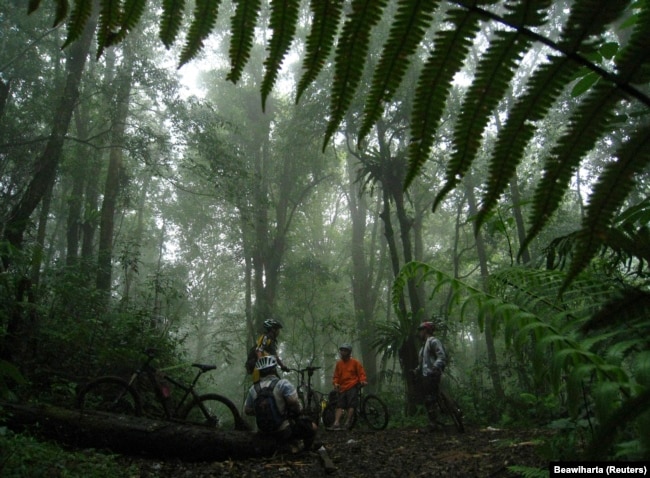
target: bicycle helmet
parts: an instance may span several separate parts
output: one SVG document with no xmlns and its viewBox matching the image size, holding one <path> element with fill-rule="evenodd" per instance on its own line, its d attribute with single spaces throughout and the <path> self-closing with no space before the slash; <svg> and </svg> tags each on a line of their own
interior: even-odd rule
<svg viewBox="0 0 650 478">
<path fill-rule="evenodd" d="M 339 350 L 343 349 L 348 350 L 351 352 L 352 350 L 352 345 L 348 343 L 344 343 L 339 346 Z"/>
<path fill-rule="evenodd" d="M 268 331 L 275 328 L 280 329 L 284 328 L 283 327 L 281 323 L 274 319 L 268 319 L 264 321 L 264 329 Z"/>
<path fill-rule="evenodd" d="M 424 322 L 423 322 L 418 326 L 418 330 L 422 330 L 424 329 L 432 333 L 435 327 L 434 323 L 430 321 L 426 321 Z"/>
<path fill-rule="evenodd" d="M 277 367 L 277 361 L 275 357 L 273 356 L 265 356 L 258 359 L 255 365 L 255 369 L 262 370 Z"/>
</svg>

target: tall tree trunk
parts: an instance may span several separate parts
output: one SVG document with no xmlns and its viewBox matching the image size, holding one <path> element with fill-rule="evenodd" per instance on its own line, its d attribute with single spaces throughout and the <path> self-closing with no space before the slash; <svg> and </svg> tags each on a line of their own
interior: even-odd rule
<svg viewBox="0 0 650 478">
<path fill-rule="evenodd" d="M 73 182 L 72 189 L 68 202 L 67 230 L 66 237 L 67 242 L 66 253 L 66 264 L 71 267 L 78 262 L 80 233 L 82 220 L 81 218 L 83 201 L 83 193 L 89 165 L 87 159 L 86 148 L 80 144 L 76 148 L 76 156 L 72 159 L 73 165 L 71 169 L 72 181 Z M 79 105 L 74 116 L 77 134 L 80 139 L 84 139 L 88 137 L 88 127 L 89 121 L 87 110 L 81 105 Z"/>
<path fill-rule="evenodd" d="M 96 285 L 98 290 L 106 294 L 110 292 L 112 277 L 112 267 L 114 220 L 119 192 L 119 183 L 121 174 L 125 131 L 129 110 L 129 100 L 132 83 L 133 53 L 128 43 L 124 43 L 124 63 L 122 69 L 116 76 L 117 87 L 116 94 L 116 108 L 112 121 L 111 147 L 109 157 L 109 163 L 101 211 Z"/>
<path fill-rule="evenodd" d="M 359 188 L 355 182 L 352 158 L 348 154 L 347 162 L 349 193 L 349 198 L 348 202 L 352 226 L 351 250 L 352 270 L 351 282 L 355 315 L 360 338 L 361 356 L 371 386 L 376 386 L 378 381 L 376 352 L 370 347 L 374 336 L 373 320 L 378 294 L 375 278 L 380 273 L 379 266 L 375 261 L 375 271 L 371 266 L 369 255 L 375 253 L 376 249 L 371 241 L 371 247 L 366 248 L 366 225 L 368 209 L 365 198 L 361 196 Z"/>
<path fill-rule="evenodd" d="M 94 15 L 88 22 L 80 39 L 70 47 L 66 64 L 66 81 L 63 93 L 52 120 L 52 129 L 44 151 L 35 164 L 35 172 L 22 197 L 9 214 L 4 231 L 4 239 L 15 248 L 20 250 L 23 246 L 24 234 L 32 214 L 55 182 L 65 138 L 78 97 L 82 75 L 92 40 L 95 27 Z M 28 324 L 24 323 L 20 306 L 30 286 L 29 280 L 22 278 L 16 290 L 15 306 L 8 321 L 6 333 L 0 344 L 0 357 L 12 359 L 15 351 L 22 349 L 21 341 Z M 2 254 L 2 263 L 6 270 L 12 261 L 8 254 Z"/>
<path fill-rule="evenodd" d="M 89 52 L 95 26 L 95 16 L 87 24 L 80 39 L 71 46 L 69 52 L 66 63 L 66 84 L 59 105 L 56 109 L 53 120 L 53 126 L 45 149 L 35 165 L 35 172 L 24 194 L 10 213 L 5 228 L 5 238 L 14 248 L 21 249 L 23 244 L 23 237 L 31 215 L 55 180 L 62 153 L 64 142 L 79 95 L 80 85 L 85 64 Z M 3 259 L 6 268 L 9 264 L 9 257 L 4 254 Z"/>
<path fill-rule="evenodd" d="M 496 352 L 492 327 L 492 321 L 491 317 L 486 317 L 484 324 L 484 331 L 486 344 L 488 363 L 488 370 L 496 396 L 497 402 L 504 405 L 506 397 L 501 380 Z M 476 235 L 476 245 L 481 277 L 483 285 L 483 289 L 487 292 L 487 284 L 489 276 L 487 256 L 485 245 L 482 232 L 478 231 Z M 478 211 L 477 204 L 472 182 L 471 177 L 468 175 L 464 181 L 468 203 L 469 212 L 470 216 L 476 216 Z"/>
</svg>

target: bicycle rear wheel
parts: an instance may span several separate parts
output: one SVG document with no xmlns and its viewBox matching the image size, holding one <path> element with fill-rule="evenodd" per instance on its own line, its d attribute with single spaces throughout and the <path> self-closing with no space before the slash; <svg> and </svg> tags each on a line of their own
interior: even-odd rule
<svg viewBox="0 0 650 478">
<path fill-rule="evenodd" d="M 464 431 L 464 426 L 462 418 L 462 412 L 460 408 L 452 398 L 444 391 L 439 391 L 439 404 L 444 413 L 450 416 L 458 432 L 463 433 Z"/>
<path fill-rule="evenodd" d="M 323 424 L 325 428 L 329 428 L 334 424 L 335 418 L 335 406 L 330 403 L 323 409 L 321 419 Z"/>
<path fill-rule="evenodd" d="M 79 392 L 77 396 L 77 408 L 84 410 L 89 410 L 137 416 L 142 416 L 142 406 L 140 396 L 136 390 L 126 381 L 118 377 L 106 376 L 94 380 L 86 384 Z"/>
<path fill-rule="evenodd" d="M 376 395 L 366 395 L 363 399 L 361 406 L 361 415 L 363 416 L 369 427 L 375 430 L 381 430 L 385 429 L 388 423 L 389 417 L 388 409 L 385 403 Z"/>
<path fill-rule="evenodd" d="M 211 393 L 199 396 L 182 411 L 179 415 L 181 419 L 193 424 L 211 427 L 222 431 L 237 430 L 248 430 L 249 427 L 239 414 L 234 404 L 226 397 L 216 394 Z"/>
</svg>

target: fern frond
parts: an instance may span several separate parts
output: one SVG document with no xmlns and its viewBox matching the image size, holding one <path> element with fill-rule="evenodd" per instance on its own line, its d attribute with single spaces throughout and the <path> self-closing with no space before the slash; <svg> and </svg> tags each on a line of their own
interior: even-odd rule
<svg viewBox="0 0 650 478">
<path fill-rule="evenodd" d="M 519 61 L 528 49 L 533 40 L 521 35 L 519 31 L 497 31 L 487 51 L 482 58 L 478 66 L 475 78 L 466 95 L 454 133 L 454 143 L 455 151 L 447 164 L 445 184 L 435 198 L 433 207 L 434 211 L 441 200 L 457 185 L 467 172 L 475 158 L 481 142 L 483 132 L 499 101 L 503 98 L 518 67 Z M 509 23 L 523 20 L 531 26 L 539 26 L 543 24 L 546 10 L 550 2 L 519 2 L 504 19 Z M 530 4 L 534 3 L 534 9 Z"/>
<path fill-rule="evenodd" d="M 277 78 L 282 62 L 288 51 L 295 34 L 299 11 L 300 4 L 299 0 L 276 0 L 271 2 L 271 9 L 270 22 L 269 26 L 273 33 L 268 45 L 267 50 L 268 55 L 264 62 L 265 74 L 261 85 L 262 109 L 264 111 L 267 98 L 271 92 Z"/>
<path fill-rule="evenodd" d="M 186 42 L 181 53 L 179 61 L 179 68 L 196 56 L 203 47 L 203 42 L 211 32 L 215 25 L 218 17 L 218 11 L 221 0 L 196 0 L 193 19 L 188 31 Z"/>
<path fill-rule="evenodd" d="M 374 72 L 372 83 L 364 111 L 362 124 L 358 134 L 358 143 L 362 142 L 365 137 L 382 114 L 384 102 L 389 102 L 400 85 L 409 64 L 411 56 L 416 50 L 433 18 L 433 13 L 439 4 L 441 0 L 400 0 L 397 5 L 397 11 L 390 29 L 389 35 L 382 50 L 381 57 Z"/>
<path fill-rule="evenodd" d="M 633 188 L 635 184 L 634 178 L 644 170 L 650 162 L 650 127 L 646 126 L 635 133 L 633 137 L 621 147 L 617 154 L 617 161 L 609 163 L 601 175 L 598 182 L 593 189 L 583 222 L 583 226 L 578 235 L 578 245 L 566 279 L 567 284 L 574 278 L 587 266 L 602 244 L 608 228 L 616 211 Z"/>
<path fill-rule="evenodd" d="M 67 0 L 57 0 L 56 3 L 55 13 L 55 17 L 53 23 L 53 27 L 56 27 L 64 21 L 68 14 L 69 9 L 69 5 Z"/>
<path fill-rule="evenodd" d="M 586 153 L 591 150 L 596 141 L 604 131 L 608 123 L 613 117 L 613 109 L 618 104 L 620 97 L 616 89 L 606 84 L 598 83 L 593 88 L 587 99 L 579 106 L 570 119 L 568 129 L 550 155 L 545 164 L 542 178 L 535 189 L 531 219 L 531 227 L 523 244 L 522 249 L 528 246 L 530 242 L 545 226 L 558 207 L 569 185 L 570 179 L 577 169 L 580 162 Z"/>
<path fill-rule="evenodd" d="M 238 0 L 236 10 L 231 22 L 231 32 L 232 36 L 229 51 L 229 55 L 231 63 L 231 69 L 226 78 L 230 82 L 237 83 L 249 58 L 253 46 L 254 30 L 261 7 L 261 0 Z"/>
<path fill-rule="evenodd" d="M 163 0 L 162 4 L 163 9 L 160 21 L 160 27 L 159 36 L 163 44 L 166 48 L 170 48 L 174 42 L 179 32 L 181 26 L 185 8 L 185 0 Z"/>
<path fill-rule="evenodd" d="M 479 18 L 475 13 L 464 10 L 456 9 L 448 12 L 445 22 L 451 24 L 454 28 L 437 31 L 433 51 L 427 60 L 420 73 L 413 103 L 413 110 L 410 129 L 410 142 L 408 148 L 408 170 L 404 181 L 406 189 L 417 175 L 428 158 L 429 152 L 433 144 L 436 131 L 440 123 L 445 106 L 445 101 L 452 87 L 452 81 L 454 76 L 462 67 L 466 57 L 472 46 L 473 38 L 479 30 Z"/>
<path fill-rule="evenodd" d="M 97 58 L 101 57 L 104 50 L 110 44 L 111 38 L 119 29 L 121 22 L 122 9 L 120 0 L 104 0 L 100 2 L 100 7 L 97 28 Z"/>
<path fill-rule="evenodd" d="M 343 27 L 336 50 L 334 72 L 334 80 L 331 89 L 330 115 L 323 143 L 323 150 L 325 149 L 330 139 L 336 131 L 349 107 L 360 81 L 363 71 L 369 46 L 369 40 L 372 29 L 379 21 L 387 2 L 386 0 L 352 0 L 351 10 Z"/>
<path fill-rule="evenodd" d="M 77 0 L 70 16 L 67 27 L 68 31 L 67 38 L 61 48 L 64 48 L 80 37 L 84 30 L 86 24 L 92 13 L 94 0 Z"/>
<path fill-rule="evenodd" d="M 28 6 L 27 13 L 30 14 L 36 11 L 40 6 L 41 0 L 29 0 Z M 57 0 L 57 3 L 61 3 L 67 1 L 65 0 Z"/>
<path fill-rule="evenodd" d="M 145 10 L 147 0 L 126 0 L 123 9 L 120 30 L 116 33 L 112 33 L 107 41 L 107 46 L 115 45 L 120 43 L 125 39 L 129 32 L 133 30 L 138 24 Z"/>
<path fill-rule="evenodd" d="M 312 13 L 312 26 L 306 41 L 305 57 L 303 61 L 303 74 L 297 86 L 296 99 L 297 104 L 305 90 L 315 79 L 322 69 L 333 46 L 342 12 L 342 0 L 312 0 L 310 3 L 310 9 Z"/>
</svg>

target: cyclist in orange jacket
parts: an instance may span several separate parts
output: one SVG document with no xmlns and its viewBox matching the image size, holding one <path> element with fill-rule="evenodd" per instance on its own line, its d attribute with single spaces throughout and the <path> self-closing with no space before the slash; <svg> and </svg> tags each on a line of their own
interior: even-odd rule
<svg viewBox="0 0 650 478">
<path fill-rule="evenodd" d="M 341 358 L 336 364 L 333 379 L 333 384 L 335 388 L 339 393 L 334 423 L 330 429 L 334 430 L 349 429 L 354 412 L 358 405 L 358 392 L 357 387 L 367 385 L 367 379 L 365 371 L 362 365 L 358 360 L 351 357 L 352 345 L 345 343 L 340 346 L 339 350 Z M 343 428 L 341 426 L 340 421 L 346 408 L 347 410 L 346 421 Z"/>
</svg>

